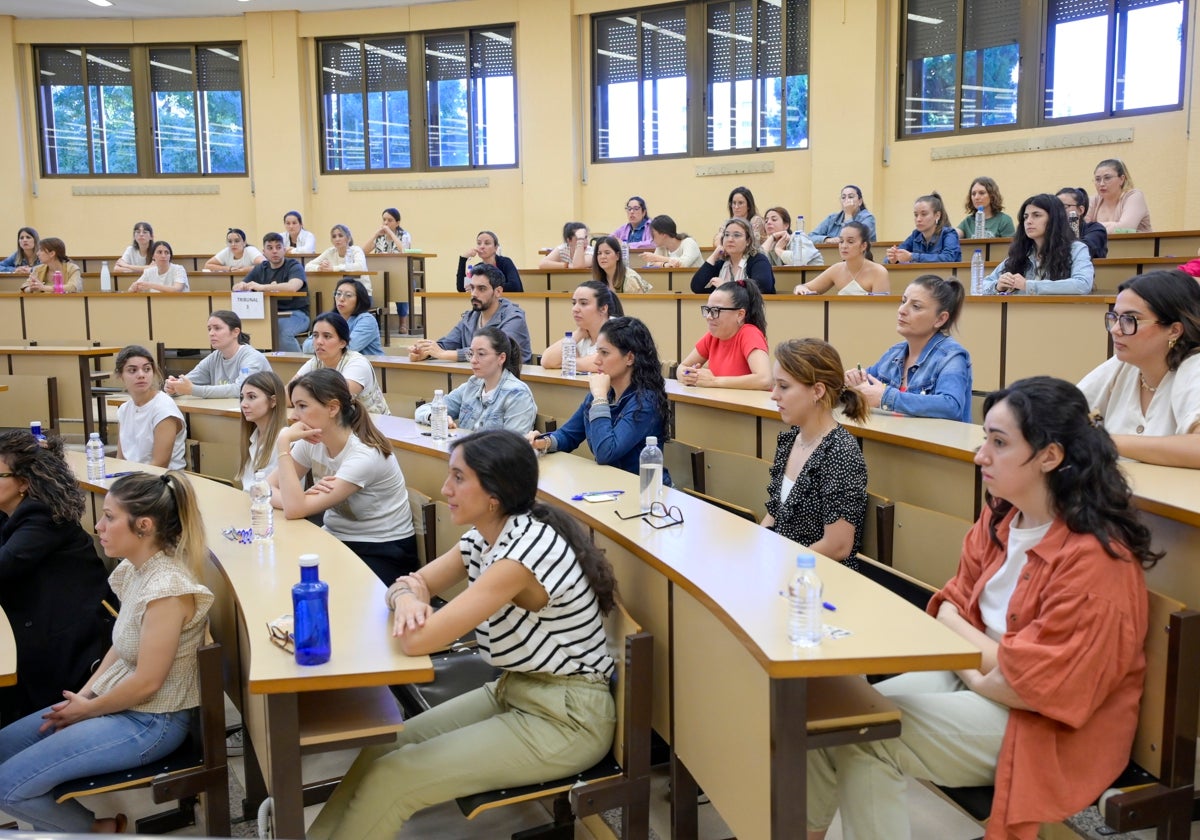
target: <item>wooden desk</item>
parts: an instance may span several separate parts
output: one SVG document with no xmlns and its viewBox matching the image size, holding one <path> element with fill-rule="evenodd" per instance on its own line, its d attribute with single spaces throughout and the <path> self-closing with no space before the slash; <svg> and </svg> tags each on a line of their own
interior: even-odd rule
<svg viewBox="0 0 1200 840">
<path fill-rule="evenodd" d="M 6 366 L 5 372 L 10 375 L 27 374 L 54 376 L 59 382 L 58 399 L 61 418 L 81 418 L 85 437 L 98 430 L 104 438 L 106 432 L 95 425 L 95 400 L 92 375 L 96 361 L 113 356 L 120 351 L 120 346 L 90 347 L 74 347 L 46 344 L 33 346 L 0 345 L 0 358 Z M 67 385 L 72 381 L 78 381 L 78 391 Z"/>
<path fill-rule="evenodd" d="M 405 656 L 392 636 L 390 614 L 383 600 L 385 588 L 372 572 L 338 540 L 305 520 L 288 521 L 277 515 L 273 543 L 242 545 L 223 538 L 221 531 L 228 526 L 246 527 L 249 516 L 248 498 L 244 492 L 192 475 L 213 563 L 205 582 L 217 596 L 212 620 L 236 631 L 236 639 L 225 639 L 223 654 L 239 676 L 243 719 L 249 736 L 247 792 L 254 803 L 268 790 L 274 799 L 276 837 L 304 838 L 300 756 L 333 737 L 344 741 L 346 734 L 306 729 L 306 712 L 337 712 L 321 708 L 325 691 L 433 680 L 430 658 Z M 290 587 L 300 578 L 296 559 L 302 553 L 316 553 L 322 557 L 321 575 L 330 585 L 330 613 L 333 656 L 327 664 L 305 667 L 270 642 L 265 623 L 291 611 Z M 101 497 L 110 482 L 88 482 L 84 453 L 70 452 L 66 455 L 82 487 Z M 107 461 L 110 472 L 138 469 L 160 474 L 161 470 L 129 462 Z M 256 757 L 263 765 L 259 776 Z M 346 702 L 341 694 L 335 705 Z"/>
</svg>

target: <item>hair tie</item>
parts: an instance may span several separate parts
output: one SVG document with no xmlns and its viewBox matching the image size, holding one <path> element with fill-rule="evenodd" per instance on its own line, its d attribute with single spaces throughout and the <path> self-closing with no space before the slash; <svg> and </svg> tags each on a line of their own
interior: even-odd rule
<svg viewBox="0 0 1200 840">
<path fill-rule="evenodd" d="M 741 287 L 746 288 L 746 281 L 744 278 L 740 278 L 733 281 L 733 282 Z"/>
<path fill-rule="evenodd" d="M 169 486 L 170 483 L 168 474 L 164 473 L 159 476 L 160 479 L 164 484 Z"/>
<path fill-rule="evenodd" d="M 1104 429 L 1104 417 L 1099 411 L 1093 411 L 1088 413 L 1088 424 L 1093 428 Z"/>
</svg>

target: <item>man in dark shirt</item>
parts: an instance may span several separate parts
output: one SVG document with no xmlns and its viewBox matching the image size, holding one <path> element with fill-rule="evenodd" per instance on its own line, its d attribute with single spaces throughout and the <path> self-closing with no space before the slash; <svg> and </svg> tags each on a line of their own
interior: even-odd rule
<svg viewBox="0 0 1200 840">
<path fill-rule="evenodd" d="M 286 256 L 282 234 L 271 232 L 263 237 L 264 261 L 254 266 L 243 281 L 232 286 L 234 291 L 295 292 L 305 291 L 304 297 L 288 297 L 279 299 L 278 316 L 279 347 L 273 349 L 301 353 L 301 347 L 295 336 L 306 331 L 310 323 L 309 300 L 305 270 L 298 260 Z"/>
</svg>

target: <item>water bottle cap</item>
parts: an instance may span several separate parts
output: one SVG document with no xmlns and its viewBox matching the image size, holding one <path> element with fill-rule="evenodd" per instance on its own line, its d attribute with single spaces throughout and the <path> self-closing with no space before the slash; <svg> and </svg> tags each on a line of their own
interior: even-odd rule
<svg viewBox="0 0 1200 840">
<path fill-rule="evenodd" d="M 976 212 L 983 212 L 983 207 L 981 206 L 977 206 L 976 210 L 978 211 Z"/>
<path fill-rule="evenodd" d="M 648 446 L 657 446 L 657 436 L 648 436 L 645 440 L 645 444 Z"/>
<path fill-rule="evenodd" d="M 266 475 L 266 469 L 255 470 L 254 479 L 256 482 L 264 480 Z"/>
<path fill-rule="evenodd" d="M 444 393 L 442 389 L 435 389 L 434 394 L 435 399 L 440 396 L 444 396 Z"/>
<path fill-rule="evenodd" d="M 89 434 L 89 439 L 92 439 L 99 440 L 99 433 L 97 432 L 93 432 Z"/>
<path fill-rule="evenodd" d="M 814 554 L 808 553 L 800 553 L 796 559 L 796 564 L 797 568 L 805 568 L 803 569 L 815 568 L 816 563 Z"/>
<path fill-rule="evenodd" d="M 565 338 L 572 338 L 573 340 L 573 330 L 567 330 L 565 333 Z"/>
<path fill-rule="evenodd" d="M 980 248 L 976 248 L 974 252 L 976 254 L 982 254 L 982 250 Z"/>
<path fill-rule="evenodd" d="M 298 562 L 301 567 L 314 567 L 318 565 L 319 561 L 319 555 L 315 554 L 305 554 L 300 556 Z"/>
</svg>

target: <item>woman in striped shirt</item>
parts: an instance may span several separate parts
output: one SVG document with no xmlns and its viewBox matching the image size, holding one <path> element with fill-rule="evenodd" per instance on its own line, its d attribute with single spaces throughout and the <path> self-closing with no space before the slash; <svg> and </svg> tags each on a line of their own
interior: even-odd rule
<svg viewBox="0 0 1200 840">
<path fill-rule="evenodd" d="M 419 808 L 499 787 L 532 784 L 577 773 L 600 761 L 612 744 L 616 716 L 608 682 L 613 669 L 600 616 L 614 605 L 613 569 L 571 517 L 536 500 L 538 462 L 525 439 L 507 430 L 486 430 L 452 441 L 448 477 L 442 489 L 456 524 L 474 524 L 455 547 L 414 574 L 399 578 L 387 591 L 388 604 L 395 612 L 393 632 L 406 654 L 428 654 L 442 649 L 474 627 L 482 657 L 504 671 L 498 680 L 426 711 L 408 722 L 393 744 L 364 749 L 308 832 L 308 838 L 392 838 Z M 428 600 L 467 579 L 467 589 L 434 614 Z"/>
</svg>

